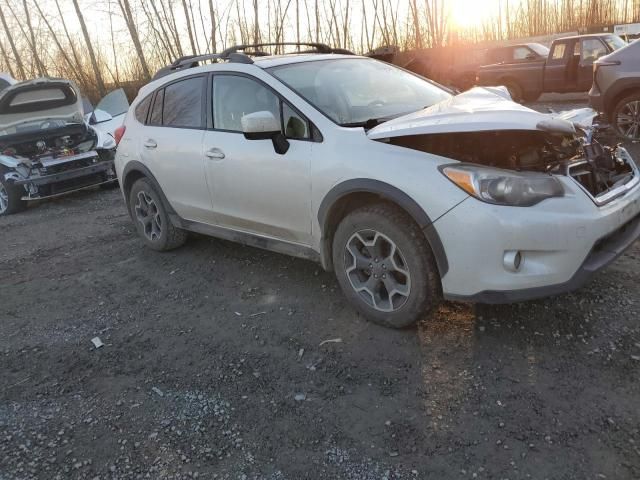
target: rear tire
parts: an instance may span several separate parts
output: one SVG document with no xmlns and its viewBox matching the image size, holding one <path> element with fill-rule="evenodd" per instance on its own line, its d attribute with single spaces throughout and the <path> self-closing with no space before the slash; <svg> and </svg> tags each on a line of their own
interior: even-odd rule
<svg viewBox="0 0 640 480">
<path fill-rule="evenodd" d="M 185 231 L 174 226 L 170 221 L 167 210 L 159 194 L 152 183 L 147 178 L 141 178 L 133 184 L 129 197 L 129 209 L 137 230 L 146 245 L 153 250 L 166 251 L 181 247 L 185 242 L 188 235 Z"/>
<path fill-rule="evenodd" d="M 333 263 L 338 281 L 345 295 L 352 305 L 370 321 L 390 328 L 403 328 L 412 325 L 427 315 L 440 304 L 442 296 L 440 280 L 434 257 L 423 233 L 410 216 L 406 212 L 391 204 L 380 203 L 361 207 L 348 214 L 339 225 L 333 239 Z"/>
<path fill-rule="evenodd" d="M 635 93 L 627 96 L 618 102 L 611 115 L 611 124 L 617 135 L 627 140 L 640 140 L 640 93 Z"/>
<path fill-rule="evenodd" d="M 25 210 L 27 205 L 26 201 L 22 200 L 22 197 L 25 191 L 22 187 L 14 185 L 5 180 L 4 176 L 6 172 L 6 169 L 0 168 L 0 216 L 10 215 Z"/>
</svg>

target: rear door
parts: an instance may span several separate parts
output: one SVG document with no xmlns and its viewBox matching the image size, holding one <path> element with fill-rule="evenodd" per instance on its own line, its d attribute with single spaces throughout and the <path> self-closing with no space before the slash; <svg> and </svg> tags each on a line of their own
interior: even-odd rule
<svg viewBox="0 0 640 480">
<path fill-rule="evenodd" d="M 202 145 L 204 131 L 206 123 L 205 102 L 206 94 L 206 75 L 198 75 L 179 79 L 158 89 L 154 94 L 146 126 L 142 130 L 140 149 L 140 156 L 143 162 L 152 172 L 170 203 L 183 219 L 207 223 L 212 221 L 212 206 L 205 175 Z"/>
</svg>

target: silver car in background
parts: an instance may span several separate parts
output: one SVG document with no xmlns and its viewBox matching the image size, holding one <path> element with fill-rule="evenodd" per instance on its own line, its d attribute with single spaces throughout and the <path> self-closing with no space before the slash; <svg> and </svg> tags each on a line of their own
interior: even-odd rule
<svg viewBox="0 0 640 480">
<path fill-rule="evenodd" d="M 602 114 L 620 136 L 630 140 L 640 140 L 640 42 L 636 41 L 612 53 L 597 60 L 594 64 L 594 81 L 589 94 L 591 106 Z"/>
</svg>

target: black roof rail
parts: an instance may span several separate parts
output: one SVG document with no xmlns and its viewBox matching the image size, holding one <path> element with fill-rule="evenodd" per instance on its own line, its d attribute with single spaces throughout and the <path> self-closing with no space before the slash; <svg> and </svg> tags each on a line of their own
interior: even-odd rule
<svg viewBox="0 0 640 480">
<path fill-rule="evenodd" d="M 254 62 L 249 56 L 269 56 L 270 54 L 259 49 L 263 47 L 280 46 L 303 46 L 312 48 L 303 51 L 299 50 L 292 53 L 311 53 L 326 54 L 331 53 L 353 55 L 353 52 L 346 49 L 338 48 L 333 48 L 323 43 L 311 42 L 275 42 L 271 43 L 241 44 L 226 49 L 220 53 L 189 55 L 178 58 L 171 64 L 158 70 L 151 80 L 157 79 L 182 69 L 197 67 L 202 61 L 212 61 L 227 60 L 233 63 L 242 63 L 249 64 Z M 250 51 L 246 50 L 254 49 Z"/>
<path fill-rule="evenodd" d="M 303 52 L 294 52 L 297 53 L 328 53 L 354 54 L 350 51 L 345 49 L 331 47 L 323 43 L 313 42 L 266 42 L 268 43 L 244 44 L 234 46 L 227 49 L 222 52 L 223 56 L 233 52 L 244 51 L 251 48 L 256 50 L 256 52 L 264 55 L 264 53 L 258 49 L 262 47 L 283 46 L 299 46 L 310 47 L 314 50 L 306 50 Z"/>
</svg>

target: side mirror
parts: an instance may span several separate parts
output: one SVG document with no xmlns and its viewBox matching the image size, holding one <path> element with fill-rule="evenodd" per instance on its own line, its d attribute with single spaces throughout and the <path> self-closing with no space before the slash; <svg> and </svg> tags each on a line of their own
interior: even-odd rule
<svg viewBox="0 0 640 480">
<path fill-rule="evenodd" d="M 99 110 L 94 110 L 94 111 L 91 115 L 89 123 L 92 125 L 101 123 L 109 121 L 113 119 L 113 117 L 108 113 L 102 110 L 97 109 Z"/>
<path fill-rule="evenodd" d="M 280 154 L 285 154 L 289 148 L 289 142 L 282 133 L 280 123 L 272 113 L 268 111 L 260 111 L 244 115 L 241 119 L 242 128 L 245 138 L 249 140 L 260 140 L 271 139 L 276 152 Z"/>
</svg>

